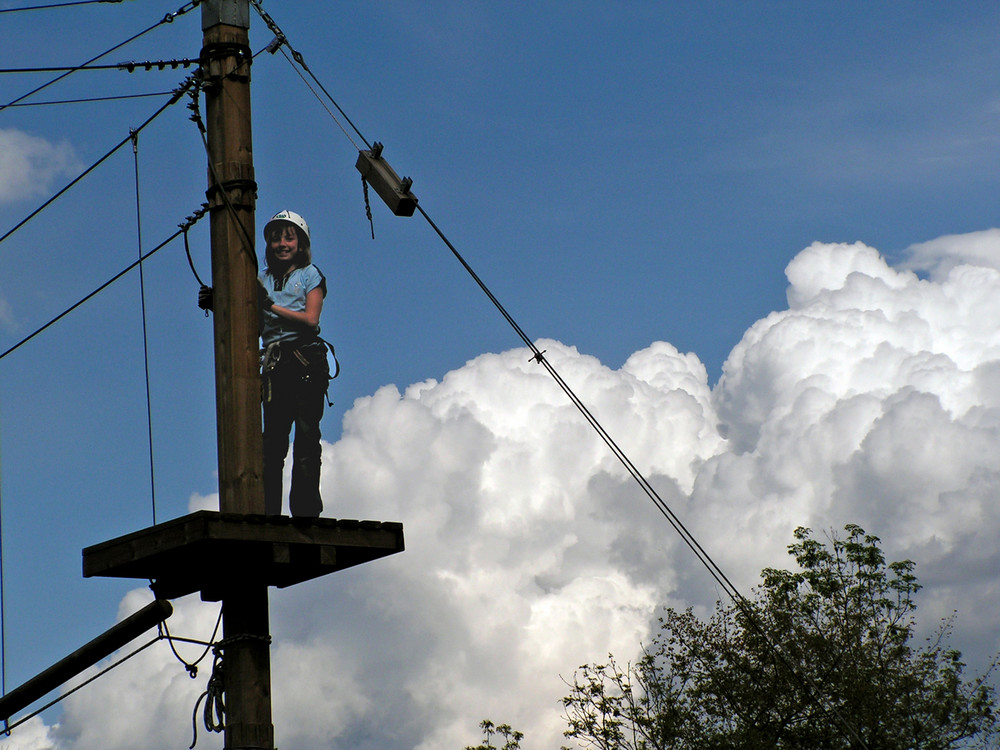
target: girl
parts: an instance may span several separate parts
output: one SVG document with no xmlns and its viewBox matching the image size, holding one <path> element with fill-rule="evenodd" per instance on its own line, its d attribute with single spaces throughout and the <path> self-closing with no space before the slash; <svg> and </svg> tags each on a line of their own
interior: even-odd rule
<svg viewBox="0 0 1000 750">
<path fill-rule="evenodd" d="M 327 290 L 325 277 L 312 262 L 309 227 L 299 214 L 285 210 L 273 216 L 264 227 L 266 269 L 259 274 L 262 298 L 261 335 L 264 352 L 262 364 L 263 438 L 263 477 L 266 514 L 281 514 L 282 474 L 292 426 L 295 425 L 289 506 L 292 516 L 317 517 L 323 508 L 319 488 L 321 458 L 320 425 L 330 377 L 326 345 L 319 337 L 319 320 Z"/>
</svg>

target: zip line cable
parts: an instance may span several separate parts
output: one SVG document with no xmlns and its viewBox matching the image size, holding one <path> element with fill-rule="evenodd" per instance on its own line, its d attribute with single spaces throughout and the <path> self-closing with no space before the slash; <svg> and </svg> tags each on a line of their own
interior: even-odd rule
<svg viewBox="0 0 1000 750">
<path fill-rule="evenodd" d="M 864 750 L 868 747 L 849 723 L 841 717 L 835 708 L 820 699 L 822 693 L 812 680 L 795 669 L 780 644 L 774 641 L 759 622 L 750 602 L 736 587 L 688 529 L 589 409 L 538 348 L 445 235 L 418 202 L 416 208 L 533 354 L 532 360 L 543 366 L 595 431 L 697 558 L 745 616 L 753 629 L 764 639 L 774 654 L 804 691 L 808 699 L 816 703 L 823 712 L 831 716 L 846 734 L 858 742 Z"/>
<path fill-rule="evenodd" d="M 662 499 L 648 481 L 544 356 L 544 352 L 539 349 L 436 224 L 418 202 L 416 208 L 432 228 L 533 354 L 532 359 L 544 367 L 596 431 L 681 537 L 727 594 L 738 603 L 746 600 L 734 585 Z M 261 9 L 259 0 L 249 0 L 276 36 L 276 41 L 293 49 L 278 25 Z M 315 79 L 304 62 L 301 55 L 293 50 L 292 53 L 298 63 Z M 343 115 L 343 111 L 320 83 L 320 88 Z M 344 113 L 351 126 L 367 146 L 368 142 Z"/>
<path fill-rule="evenodd" d="M 140 261 L 139 268 L 140 301 L 142 330 L 147 424 L 152 515 L 152 524 L 156 526 L 156 491 L 153 444 L 153 437 L 151 409 L 150 377 L 146 302 L 143 264 Z M 138 257 L 142 259 L 142 237 L 139 170 L 138 149 L 138 132 L 133 130 L 131 134 L 134 166 L 136 219 Z"/>
<path fill-rule="evenodd" d="M 275 34 L 275 38 L 267 48 L 272 54 L 282 46 L 287 46 L 295 60 L 323 92 L 333 105 L 369 150 L 371 146 L 349 117 L 309 68 L 302 55 L 291 46 L 285 35 L 273 20 L 263 9 L 259 0 L 249 0 L 271 32 Z M 348 138 L 357 149 L 357 146 L 342 124 L 330 113 L 333 118 L 345 133 Z"/>
<path fill-rule="evenodd" d="M 843 733 L 867 750 L 867 746 L 854 729 L 833 707 L 828 705 L 820 698 L 823 694 L 811 680 L 797 671 L 779 643 L 775 642 L 763 628 L 749 602 L 726 575 L 622 449 L 568 384 L 506 309 L 418 202 L 416 208 L 533 354 L 532 360 L 543 366 L 664 517 L 717 583 L 745 615 L 752 628 L 758 632 L 805 693 L 807 697 L 838 725 Z M 250 0 L 276 37 L 269 47 L 277 48 L 286 43 L 292 49 L 285 36 L 273 21 L 260 7 L 258 0 Z M 316 80 L 299 53 L 292 50 L 293 58 Z M 317 80 L 319 87 L 340 112 L 344 112 Z M 345 117 L 367 146 L 368 142 L 344 113 Z"/>
<path fill-rule="evenodd" d="M 288 55 L 284 49 L 280 49 L 281 53 L 290 66 L 303 82 L 320 104 L 327 112 L 333 120 L 340 128 L 344 134 L 356 149 L 361 150 L 346 128 L 329 108 L 300 70 Z M 361 135 L 362 140 L 369 149 L 372 147 L 366 142 Z M 341 108 L 334 103 L 338 110 Z M 282 42 L 284 45 L 288 42 Z"/>
<path fill-rule="evenodd" d="M 0 111 L 25 99 L 70 75 L 74 72 L 85 67 L 91 63 L 132 42 L 162 25 L 167 23 L 171 23 L 177 18 L 198 6 L 201 0 L 191 0 L 173 13 L 169 13 L 158 22 L 118 44 L 88 60 L 76 68 L 71 69 L 66 72 L 5 104 L 0 106 Z"/>
<path fill-rule="evenodd" d="M 738 603 L 747 601 L 740 592 L 663 500 L 645 477 L 553 366 L 530 338 L 421 206 L 418 202 L 417 209 L 430 226 L 533 354 L 530 359 L 543 366 L 604 442 L 682 539 L 728 596 Z"/>
<path fill-rule="evenodd" d="M 120 149 L 132 140 L 132 134 L 131 129 L 129 134 L 105 154 L 13 227 L 0 237 L 0 244 L 17 231 L 66 192 Z M 134 129 L 136 133 L 140 132 L 167 109 L 178 101 L 181 97 L 195 82 L 195 74 L 188 76 L 180 86 L 171 93 L 171 98 L 143 123 L 139 127 Z"/>
<path fill-rule="evenodd" d="M 120 3 L 124 0 L 72 0 L 67 2 L 42 5 L 30 6 L 0 10 L 0 13 L 8 13 L 51 9 L 100 3 Z"/>
</svg>

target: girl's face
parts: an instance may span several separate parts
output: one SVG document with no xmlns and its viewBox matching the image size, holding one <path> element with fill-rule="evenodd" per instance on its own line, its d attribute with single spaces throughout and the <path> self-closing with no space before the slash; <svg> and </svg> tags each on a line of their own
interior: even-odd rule
<svg viewBox="0 0 1000 750">
<path fill-rule="evenodd" d="M 289 263 L 297 257 L 299 250 L 298 234 L 293 226 L 289 224 L 284 224 L 271 231 L 268 240 L 268 247 L 273 257 L 280 262 Z"/>
</svg>

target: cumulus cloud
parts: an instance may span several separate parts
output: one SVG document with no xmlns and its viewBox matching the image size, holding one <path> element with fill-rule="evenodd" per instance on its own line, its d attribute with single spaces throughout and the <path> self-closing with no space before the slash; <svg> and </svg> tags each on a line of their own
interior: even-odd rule
<svg viewBox="0 0 1000 750">
<path fill-rule="evenodd" d="M 459 749 L 478 740 L 477 721 L 488 716 L 526 732 L 525 748 L 559 747 L 563 726 L 558 703 L 576 666 L 613 654 L 627 661 L 649 637 L 657 605 L 710 607 L 719 595 L 710 578 L 527 350 L 481 355 L 439 380 L 386 388 L 358 401 L 346 416 L 341 440 L 324 446 L 323 490 L 330 516 L 403 521 L 406 552 L 271 595 L 276 742 L 285 750 L 305 747 Z M 957 646 L 980 656 L 997 647 L 1000 447 L 1000 232 L 943 238 L 914 247 L 905 268 L 892 268 L 876 250 L 863 244 L 812 244 L 788 264 L 788 306 L 755 323 L 734 348 L 714 389 L 699 359 L 660 341 L 634 354 L 618 370 L 555 340 L 540 342 L 545 354 L 732 580 L 747 593 L 764 565 L 788 565 L 786 549 L 796 525 L 833 530 L 853 521 L 882 538 L 890 559 L 913 558 L 925 589 L 920 602 L 926 616 L 960 612 Z M 198 690 L 165 649 L 151 651 L 140 671 L 111 676 L 68 704 L 55 734 L 57 750 L 112 749 L 182 742 Z M 171 629 L 210 633 L 216 610 L 192 597 L 180 601 Z M 193 497 L 192 508 L 212 506 L 212 498 Z"/>
<path fill-rule="evenodd" d="M 51 192 L 53 181 L 60 177 L 74 174 L 80 171 L 81 166 L 71 146 L 65 142 L 56 144 L 18 129 L 0 129 L 0 202 L 11 202 L 46 195 Z"/>
</svg>

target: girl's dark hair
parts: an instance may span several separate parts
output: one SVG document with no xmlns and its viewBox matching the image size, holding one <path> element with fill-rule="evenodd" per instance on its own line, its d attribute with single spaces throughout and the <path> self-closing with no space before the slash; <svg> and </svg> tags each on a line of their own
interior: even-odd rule
<svg viewBox="0 0 1000 750">
<path fill-rule="evenodd" d="M 276 261 L 271 251 L 271 238 L 275 232 L 281 231 L 286 226 L 292 227 L 297 234 L 299 250 L 297 256 L 291 261 L 298 267 L 302 267 L 311 264 L 311 249 L 309 237 L 297 226 L 290 222 L 283 222 L 273 228 L 266 239 L 265 258 L 267 270 L 273 274 Z"/>
</svg>

